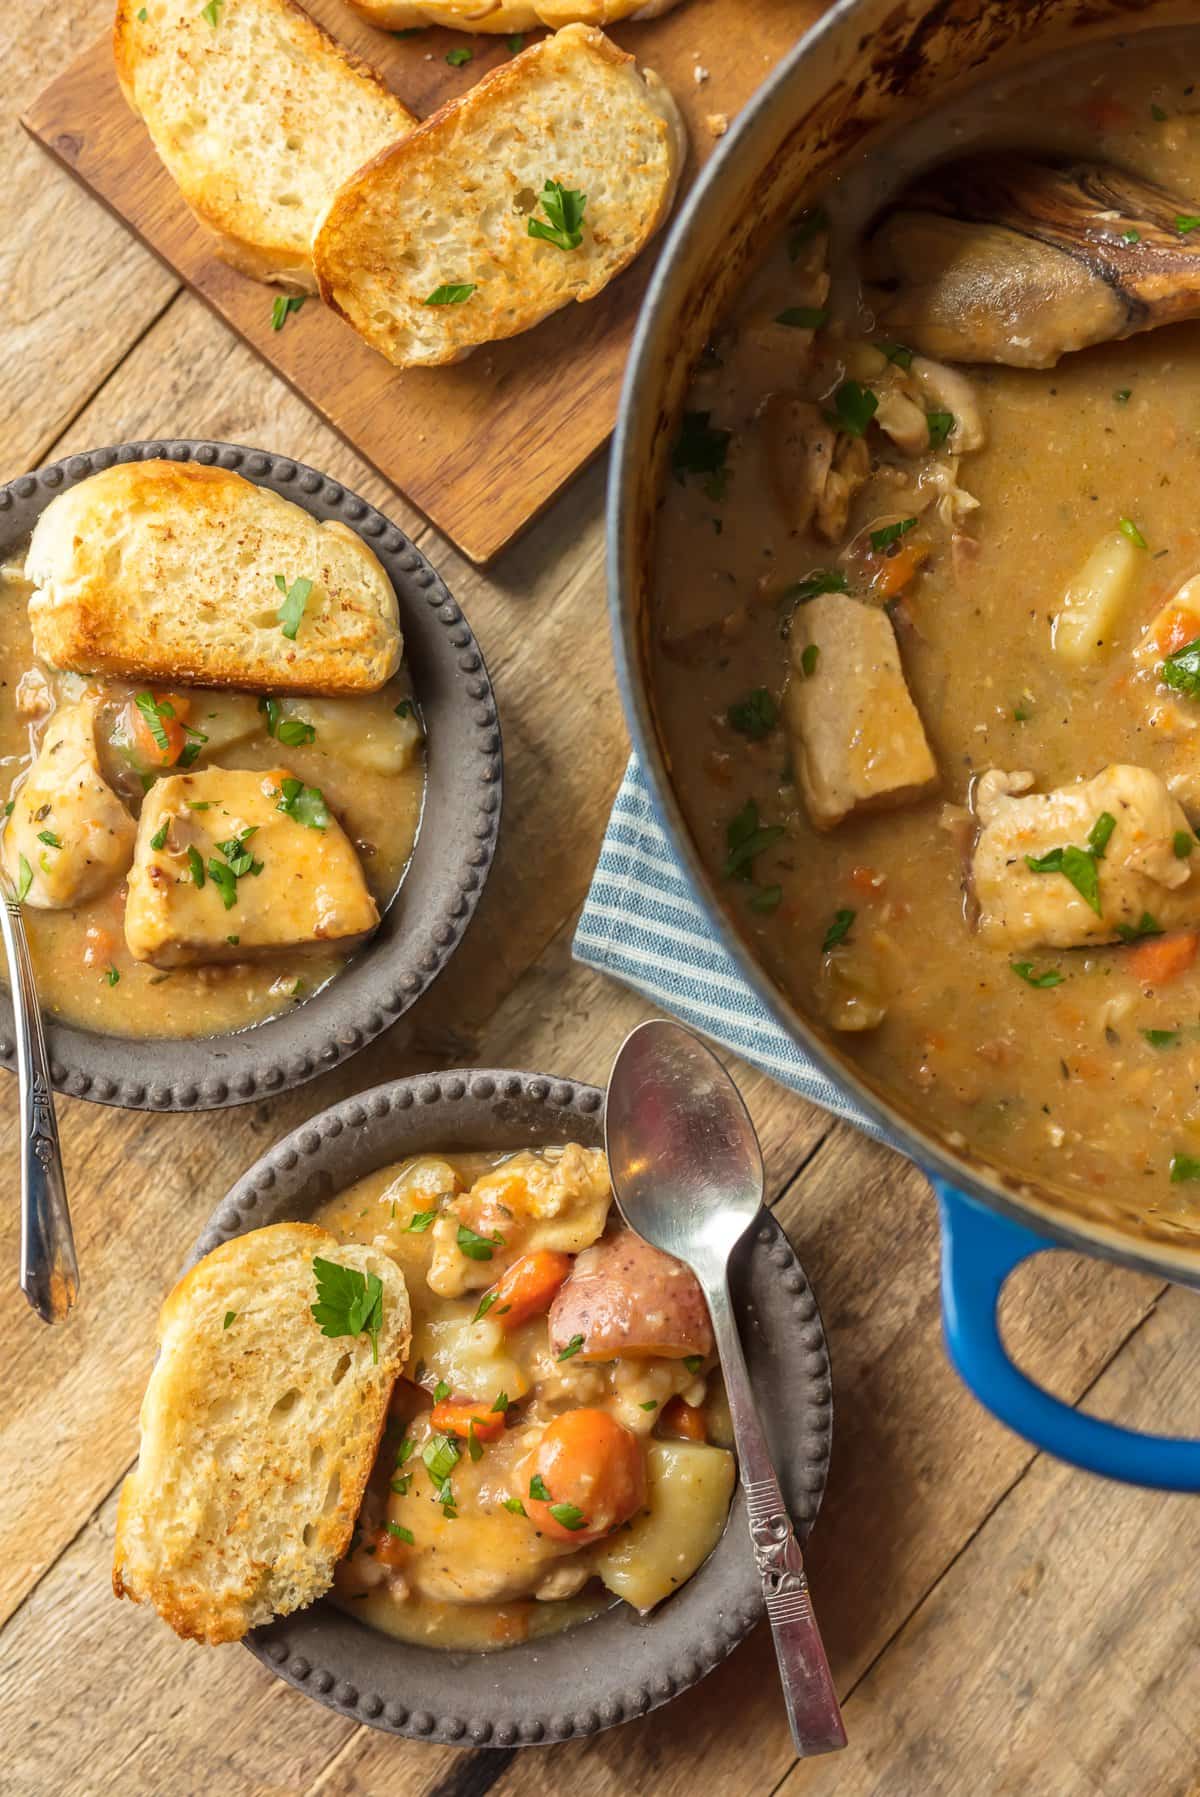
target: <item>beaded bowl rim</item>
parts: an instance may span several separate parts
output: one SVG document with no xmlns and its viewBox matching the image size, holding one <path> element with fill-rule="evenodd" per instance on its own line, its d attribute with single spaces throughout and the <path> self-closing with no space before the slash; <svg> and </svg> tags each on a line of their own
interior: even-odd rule
<svg viewBox="0 0 1200 1797">
<path fill-rule="evenodd" d="M 0 486 L 0 556 L 23 544 L 41 513 L 57 495 L 105 468 L 148 459 L 224 467 L 292 501 L 319 520 L 338 519 L 356 532 L 381 561 L 396 592 L 414 692 L 431 729 L 421 823 L 400 887 L 375 934 L 323 990 L 293 1010 L 231 1033 L 197 1037 L 128 1037 L 103 1033 L 44 1017 L 54 1087 L 69 1096 L 135 1109 L 184 1112 L 224 1108 L 284 1092 L 334 1067 L 384 1031 L 424 993 L 452 955 L 474 914 L 494 859 L 502 804 L 502 751 L 495 696 L 480 647 L 461 609 L 428 558 L 376 506 L 304 462 L 269 451 L 212 439 L 164 437 L 139 440 L 70 455 Z M 0 1065 L 16 1066 L 11 1002 L 0 992 Z"/>
<path fill-rule="evenodd" d="M 393 1734 L 458 1746 L 507 1748 L 583 1737 L 650 1712 L 688 1688 L 726 1659 L 764 1613 L 739 1481 L 722 1538 L 702 1568 L 646 1620 L 619 1603 L 569 1630 L 572 1654 L 554 1653 L 558 1634 L 481 1654 L 414 1647 L 385 1635 L 323 1602 L 253 1632 L 245 1643 L 263 1665 L 295 1688 L 341 1714 Z M 602 1146 L 603 1095 L 597 1088 L 555 1075 L 478 1067 L 397 1079 L 341 1101 L 292 1131 L 245 1172 L 216 1209 L 194 1247 L 189 1266 L 220 1243 L 270 1222 L 302 1218 L 360 1177 L 413 1153 L 511 1149 L 576 1140 Z M 784 1231 L 766 1209 L 750 1231 L 732 1279 L 743 1340 L 797 1534 L 805 1540 L 821 1505 L 832 1445 L 832 1391 L 829 1357 L 816 1299 Z"/>
</svg>

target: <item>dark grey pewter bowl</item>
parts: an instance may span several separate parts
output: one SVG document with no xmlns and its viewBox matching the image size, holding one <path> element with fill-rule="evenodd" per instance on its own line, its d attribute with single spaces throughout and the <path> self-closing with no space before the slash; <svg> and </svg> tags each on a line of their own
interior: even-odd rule
<svg viewBox="0 0 1200 1797">
<path fill-rule="evenodd" d="M 452 1653 L 398 1642 L 324 1602 L 255 1632 L 246 1643 L 259 1660 L 284 1680 L 333 1710 L 394 1734 L 455 1745 L 508 1747 L 584 1736 L 644 1714 L 690 1687 L 723 1660 L 757 1623 L 763 1608 L 739 1485 L 724 1535 L 704 1567 L 647 1619 L 621 1603 L 571 1630 L 569 1652 L 560 1636 L 483 1653 Z M 335 1105 L 286 1137 L 251 1168 L 220 1204 L 195 1247 L 191 1262 L 237 1234 L 281 1220 L 301 1219 L 358 1178 L 417 1151 L 499 1151 L 571 1141 L 602 1145 L 603 1095 L 595 1088 L 548 1075 L 498 1070 L 465 1070 L 392 1082 Z M 832 1432 L 830 1365 L 817 1303 L 782 1229 L 766 1211 L 742 1245 L 733 1276 L 735 1305 L 750 1370 L 790 1510 L 803 1540 L 817 1515 L 828 1469 Z"/>
<path fill-rule="evenodd" d="M 319 520 L 338 519 L 357 532 L 383 563 L 397 594 L 407 662 L 427 733 L 427 785 L 420 831 L 403 883 L 374 937 L 327 989 L 285 1015 L 235 1033 L 191 1039 L 127 1038 L 90 1031 L 45 1018 L 53 1083 L 62 1093 L 120 1106 L 161 1111 L 203 1110 L 238 1104 L 293 1087 L 340 1063 L 384 1030 L 426 990 L 455 950 L 476 907 L 494 855 L 501 809 L 502 777 L 500 735 L 494 696 L 482 655 L 466 620 L 435 569 L 398 527 L 360 497 L 302 463 L 260 450 L 217 442 L 172 439 L 129 443 L 72 456 L 0 487 L 0 558 L 20 548 L 55 495 L 111 464 L 159 458 L 222 466 L 293 501 Z M 6 994 L 0 994 L 0 1063 L 14 1066 L 13 1014 Z"/>
</svg>

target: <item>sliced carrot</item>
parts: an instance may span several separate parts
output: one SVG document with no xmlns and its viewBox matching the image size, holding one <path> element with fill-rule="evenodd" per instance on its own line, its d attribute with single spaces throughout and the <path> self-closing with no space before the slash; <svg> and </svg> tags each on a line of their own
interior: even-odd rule
<svg viewBox="0 0 1200 1797">
<path fill-rule="evenodd" d="M 130 739 L 145 762 L 152 766 L 172 766 L 176 764 L 188 738 L 182 724 L 189 710 L 189 701 L 176 695 L 154 693 L 150 695 L 158 709 L 153 724 L 137 701 L 138 695 L 131 699 L 126 708 L 126 717 Z"/>
<path fill-rule="evenodd" d="M 645 1461 L 638 1437 L 606 1412 L 582 1407 L 558 1414 L 547 1426 L 532 1453 L 522 1464 L 522 1478 L 528 1478 L 528 1496 L 522 1495 L 527 1514 L 544 1536 L 582 1546 L 600 1539 L 636 1513 L 645 1502 Z"/>
<path fill-rule="evenodd" d="M 111 964 L 115 942 L 115 935 L 103 926 L 96 923 L 90 923 L 85 930 L 82 955 L 83 965 L 89 968 L 99 965 Z"/>
<path fill-rule="evenodd" d="M 899 595 L 915 576 L 921 565 L 930 555 L 930 545 L 919 542 L 903 544 L 883 560 L 871 583 L 873 593 L 886 601 Z"/>
<path fill-rule="evenodd" d="M 703 1442 L 707 1441 L 707 1426 L 704 1410 L 700 1407 L 687 1404 L 679 1395 L 670 1400 L 661 1413 L 660 1426 L 666 1434 L 688 1440 Z"/>
<path fill-rule="evenodd" d="M 1193 931 L 1181 931 L 1144 941 L 1131 951 L 1128 958 L 1131 970 L 1143 984 L 1153 986 L 1164 984 L 1186 972 L 1195 961 L 1200 943 L 1200 934 Z"/>
<path fill-rule="evenodd" d="M 473 1424 L 475 1437 L 482 1441 L 494 1440 L 504 1431 L 506 1413 L 494 1411 L 487 1403 L 464 1400 L 444 1399 L 435 1404 L 431 1414 L 432 1426 L 443 1433 L 467 1439 Z"/>
<path fill-rule="evenodd" d="M 869 896 L 881 893 L 887 877 L 874 868 L 867 865 L 857 865 L 851 871 L 849 877 L 850 884 L 860 893 Z"/>
<path fill-rule="evenodd" d="M 509 1330 L 547 1311 L 571 1270 L 571 1256 L 558 1251 L 537 1250 L 521 1257 L 508 1268 L 494 1287 L 494 1299 L 487 1312 L 495 1316 L 505 1330 Z"/>
<path fill-rule="evenodd" d="M 1194 640 L 1200 633 L 1200 621 L 1194 613 L 1184 608 L 1174 607 L 1161 617 L 1155 625 L 1154 636 L 1155 644 L 1161 654 L 1167 657 Z"/>
</svg>

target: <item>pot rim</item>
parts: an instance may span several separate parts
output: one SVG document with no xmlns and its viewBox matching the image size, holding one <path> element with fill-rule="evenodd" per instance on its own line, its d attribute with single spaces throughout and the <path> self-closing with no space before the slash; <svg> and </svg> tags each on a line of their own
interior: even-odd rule
<svg viewBox="0 0 1200 1797">
<path fill-rule="evenodd" d="M 744 143 L 765 116 L 786 110 L 785 96 L 799 68 L 824 52 L 831 63 L 844 31 L 863 10 L 862 0 L 838 0 L 800 39 L 746 104 L 693 186 L 672 226 L 649 281 L 626 366 L 607 482 L 607 578 L 610 627 L 617 678 L 634 748 L 647 780 L 654 809 L 719 944 L 770 1015 L 844 1095 L 879 1127 L 887 1144 L 904 1152 L 927 1176 L 936 1175 L 971 1198 L 1039 1232 L 1049 1244 L 1097 1255 L 1146 1272 L 1200 1288 L 1200 1259 L 1195 1250 L 1157 1241 L 1149 1248 L 1118 1226 L 1084 1219 L 1028 1187 L 1008 1185 L 997 1171 L 958 1153 L 907 1118 L 871 1088 L 852 1065 L 838 1058 L 762 967 L 728 917 L 715 882 L 697 852 L 671 780 L 653 716 L 632 596 L 637 591 L 635 522 L 645 454 L 659 424 L 664 342 L 688 289 L 680 272 L 694 246 L 705 238 L 714 194 L 728 181 Z"/>
<path fill-rule="evenodd" d="M 173 437 L 136 440 L 66 457 L 0 486 L 0 552 L 23 543 L 43 509 L 61 492 L 113 464 L 160 459 L 226 468 L 294 502 L 320 521 L 338 519 L 358 534 L 382 563 L 395 589 L 415 696 L 429 727 L 426 778 L 417 836 L 397 893 L 383 914 L 378 931 L 323 990 L 290 1012 L 227 1034 L 176 1038 L 118 1036 L 44 1017 L 54 1087 L 67 1095 L 134 1109 L 189 1111 L 223 1108 L 289 1090 L 341 1063 L 406 1012 L 446 965 L 474 914 L 495 855 L 502 800 L 502 755 L 496 703 L 483 655 L 466 619 L 433 565 L 400 529 L 372 504 L 307 464 L 269 451 L 210 439 Z M 10 1000 L 0 992 L 0 1063 L 15 1068 L 15 1044 Z"/>
</svg>

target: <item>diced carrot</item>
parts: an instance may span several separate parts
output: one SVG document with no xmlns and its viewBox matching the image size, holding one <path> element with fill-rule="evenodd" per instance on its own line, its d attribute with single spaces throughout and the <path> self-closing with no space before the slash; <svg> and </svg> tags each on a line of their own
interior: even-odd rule
<svg viewBox="0 0 1200 1797">
<path fill-rule="evenodd" d="M 374 1549 L 373 1558 L 386 1565 L 394 1567 L 403 1565 L 411 1545 L 385 1527 L 378 1528 L 364 1545 Z"/>
<path fill-rule="evenodd" d="M 1181 931 L 1144 941 L 1129 953 L 1129 965 L 1136 977 L 1145 985 L 1156 986 L 1166 983 L 1188 970 L 1195 960 L 1200 943 L 1200 934 L 1193 931 Z"/>
<path fill-rule="evenodd" d="M 153 724 L 137 702 L 137 695 L 126 706 L 126 717 L 130 738 L 143 760 L 151 766 L 174 766 L 188 741 L 183 725 L 189 709 L 189 701 L 179 696 L 155 693 L 152 697 L 157 708 Z"/>
<path fill-rule="evenodd" d="M 1164 657 L 1173 654 L 1200 635 L 1200 621 L 1195 614 L 1183 608 L 1173 608 L 1156 623 L 1154 635 L 1156 647 Z"/>
<path fill-rule="evenodd" d="M 701 1407 L 689 1405 L 679 1395 L 670 1400 L 661 1413 L 660 1426 L 666 1434 L 684 1439 L 701 1442 L 707 1441 L 707 1425 L 704 1412 Z"/>
<path fill-rule="evenodd" d="M 508 1331 L 547 1311 L 571 1270 L 571 1256 L 558 1251 L 537 1250 L 521 1257 L 508 1268 L 494 1287 L 494 1302 L 487 1308 Z"/>
<path fill-rule="evenodd" d="M 473 1424 L 475 1437 L 482 1441 L 494 1440 L 504 1431 L 506 1413 L 494 1411 L 487 1403 L 463 1400 L 445 1399 L 435 1404 L 431 1414 L 432 1426 L 443 1433 L 467 1439 Z"/>
<path fill-rule="evenodd" d="M 89 968 L 111 964 L 115 939 L 113 933 L 100 925 L 91 922 L 85 930 L 82 957 L 84 966 Z"/>
<path fill-rule="evenodd" d="M 873 593 L 886 601 L 899 595 L 915 576 L 921 565 L 930 555 L 930 545 L 919 542 L 903 544 L 883 560 L 871 583 Z"/>
</svg>

